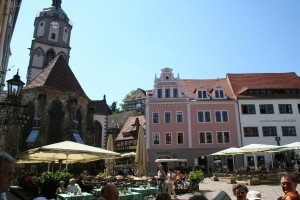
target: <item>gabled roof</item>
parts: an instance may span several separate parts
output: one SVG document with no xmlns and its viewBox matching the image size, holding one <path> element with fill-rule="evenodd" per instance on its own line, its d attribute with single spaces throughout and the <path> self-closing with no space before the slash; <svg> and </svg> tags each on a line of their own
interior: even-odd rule
<svg viewBox="0 0 300 200">
<path fill-rule="evenodd" d="M 89 99 L 82 88 L 72 71 L 68 64 L 62 55 L 59 55 L 50 62 L 32 81 L 28 83 L 29 84 L 23 88 L 26 89 L 41 87 L 49 88 L 73 92 L 84 97 Z"/>
<path fill-rule="evenodd" d="M 201 80 L 185 79 L 181 79 L 180 82 L 181 87 L 181 91 L 184 95 L 185 96 L 190 98 L 191 99 L 195 99 L 196 95 L 197 97 L 196 91 L 201 88 L 206 88 L 209 94 L 210 93 L 214 90 L 212 89 L 215 88 L 219 86 L 223 88 L 226 96 L 230 99 L 234 99 L 234 95 L 227 80 L 228 79 L 222 78 L 219 79 L 215 79 Z"/>
<path fill-rule="evenodd" d="M 107 104 L 106 99 L 102 99 L 104 100 L 94 100 L 90 101 L 88 106 L 90 107 L 94 107 L 95 109 L 94 114 L 100 114 L 109 115 L 111 114 L 111 110 Z"/>
<path fill-rule="evenodd" d="M 140 127 L 144 129 L 145 131 L 146 127 L 145 125 L 146 121 L 145 116 L 143 115 L 141 116 L 137 116 L 129 117 L 124 125 L 122 129 L 118 135 L 116 139 L 116 141 L 121 140 L 127 140 L 136 139 L 132 136 L 126 137 L 125 138 L 123 133 L 127 133 L 135 131 L 137 134 L 138 129 L 137 128 L 137 123 L 136 125 L 137 117 L 140 124 Z"/>
<path fill-rule="evenodd" d="M 130 96 L 123 101 L 129 101 L 139 99 L 145 99 L 146 97 L 146 91 L 140 88 L 136 88 L 138 89 L 130 95 L 132 96 Z"/>
<path fill-rule="evenodd" d="M 237 74 L 227 74 L 227 78 L 231 86 L 234 93 L 237 98 L 250 98 L 256 96 L 254 95 L 249 96 L 242 95 L 243 92 L 250 89 L 262 89 L 260 90 L 267 89 L 300 89 L 300 78 L 293 72 L 289 72 L 287 73 L 259 73 Z M 275 97 L 291 97 L 297 95 L 299 98 L 299 94 L 275 94 L 277 95 L 272 94 L 268 95 L 268 94 L 263 95 L 259 94 L 260 98 L 262 97 L 266 97 L 270 96 Z"/>
<path fill-rule="evenodd" d="M 129 117 L 136 116 L 138 115 L 137 111 L 133 110 L 134 111 L 129 111 L 115 114 L 111 115 L 108 116 L 108 129 L 117 128 L 123 129 L 122 128 L 126 122 Z"/>
</svg>

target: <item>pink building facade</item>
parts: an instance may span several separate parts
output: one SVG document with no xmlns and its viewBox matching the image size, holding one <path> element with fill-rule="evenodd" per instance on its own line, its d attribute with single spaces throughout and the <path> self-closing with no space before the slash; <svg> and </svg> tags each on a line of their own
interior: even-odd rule
<svg viewBox="0 0 300 200">
<path fill-rule="evenodd" d="M 149 158 L 149 174 L 155 174 L 159 163 L 153 162 L 157 159 L 168 158 L 183 158 L 188 160 L 184 163 L 161 163 L 172 168 L 180 166 L 187 167 L 197 166 L 208 173 L 209 168 L 220 171 L 225 171 L 233 169 L 233 161 L 231 157 L 221 161 L 221 157 L 209 155 L 215 152 L 231 147 L 239 147 L 241 144 L 241 139 L 238 120 L 237 104 L 227 79 L 194 80 L 188 79 L 180 79 L 179 76 L 174 77 L 173 70 L 169 68 L 163 68 L 159 77 L 155 77 L 153 90 L 147 93 L 146 106 L 147 146 Z M 222 165 L 218 164 L 222 162 Z"/>
</svg>

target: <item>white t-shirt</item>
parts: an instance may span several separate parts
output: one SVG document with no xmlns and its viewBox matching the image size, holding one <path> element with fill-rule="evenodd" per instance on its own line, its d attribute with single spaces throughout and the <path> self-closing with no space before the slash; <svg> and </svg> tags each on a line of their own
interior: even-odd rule
<svg viewBox="0 0 300 200">
<path fill-rule="evenodd" d="M 76 183 L 73 185 L 68 185 L 67 188 L 68 192 L 75 193 L 73 192 L 78 192 L 78 191 L 80 188 L 78 184 Z"/>
</svg>

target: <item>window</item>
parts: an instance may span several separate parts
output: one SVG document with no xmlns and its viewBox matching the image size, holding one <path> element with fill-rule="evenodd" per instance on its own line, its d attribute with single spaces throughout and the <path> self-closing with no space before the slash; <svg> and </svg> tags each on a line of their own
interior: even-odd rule
<svg viewBox="0 0 300 200">
<path fill-rule="evenodd" d="M 279 107 L 279 113 L 282 114 L 292 114 L 293 113 L 292 109 L 292 105 L 290 104 L 280 104 L 278 105 Z"/>
<path fill-rule="evenodd" d="M 162 98 L 162 89 L 157 89 L 157 98 Z"/>
<path fill-rule="evenodd" d="M 165 98 L 170 98 L 170 89 L 165 89 Z"/>
<path fill-rule="evenodd" d="M 274 114 L 274 109 L 272 104 L 262 104 L 264 105 L 259 105 L 260 110 L 260 114 Z"/>
<path fill-rule="evenodd" d="M 296 131 L 295 127 L 291 126 L 282 126 L 282 135 L 285 136 L 296 136 Z"/>
<path fill-rule="evenodd" d="M 173 88 L 173 97 L 176 98 L 178 97 L 178 89 L 177 88 Z"/>
<path fill-rule="evenodd" d="M 154 133 L 153 136 L 153 144 L 160 144 L 160 134 L 158 133 Z"/>
<path fill-rule="evenodd" d="M 300 104 L 298 104 L 298 111 L 300 114 Z"/>
<path fill-rule="evenodd" d="M 210 116 L 210 112 L 208 111 L 199 111 L 198 114 L 198 122 L 210 122 L 211 121 Z"/>
<path fill-rule="evenodd" d="M 259 136 L 258 129 L 257 127 L 244 127 L 244 137 L 257 137 Z"/>
<path fill-rule="evenodd" d="M 76 142 L 79 143 L 84 144 L 84 143 L 78 131 L 73 131 L 73 136 Z"/>
<path fill-rule="evenodd" d="M 171 123 L 171 112 L 165 112 L 165 123 Z"/>
<path fill-rule="evenodd" d="M 212 132 L 199 132 L 199 143 L 201 144 L 210 143 L 211 145 L 212 141 Z"/>
<path fill-rule="evenodd" d="M 36 142 L 38 136 L 40 131 L 40 128 L 38 127 L 33 127 L 26 141 L 28 143 L 32 143 Z"/>
<path fill-rule="evenodd" d="M 159 123 L 159 113 L 153 113 L 153 122 L 151 123 Z"/>
<path fill-rule="evenodd" d="M 198 93 L 198 98 L 203 99 L 207 99 L 207 91 L 205 90 L 199 90 Z"/>
<path fill-rule="evenodd" d="M 55 40 L 56 36 L 56 34 L 54 33 L 51 34 L 51 39 L 54 40 Z"/>
<path fill-rule="evenodd" d="M 183 144 L 184 142 L 183 133 L 177 133 L 177 144 Z"/>
<path fill-rule="evenodd" d="M 217 132 L 217 139 L 218 143 L 230 143 L 230 136 L 229 132 Z"/>
<path fill-rule="evenodd" d="M 215 113 L 216 117 L 215 115 L 216 119 L 216 122 L 228 122 L 228 112 L 226 111 L 216 111 Z"/>
<path fill-rule="evenodd" d="M 172 140 L 171 133 L 166 133 L 165 138 L 166 144 L 172 144 Z"/>
<path fill-rule="evenodd" d="M 216 89 L 215 92 L 215 98 L 224 98 L 224 93 L 223 89 Z"/>
<path fill-rule="evenodd" d="M 262 127 L 263 132 L 263 136 L 277 136 L 277 131 L 275 126 L 271 126 L 269 127 Z"/>
<path fill-rule="evenodd" d="M 255 109 L 255 105 L 241 105 L 242 114 L 256 114 Z"/>
<path fill-rule="evenodd" d="M 183 112 L 179 111 L 176 112 L 176 117 L 177 123 L 182 123 L 183 121 Z"/>
</svg>

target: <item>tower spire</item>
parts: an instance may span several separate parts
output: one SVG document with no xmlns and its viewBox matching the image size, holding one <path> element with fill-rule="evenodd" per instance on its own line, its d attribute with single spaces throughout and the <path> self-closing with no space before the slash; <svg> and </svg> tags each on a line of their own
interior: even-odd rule
<svg viewBox="0 0 300 200">
<path fill-rule="evenodd" d="M 55 6 L 57 8 L 55 9 L 60 9 L 61 7 L 62 0 L 52 0 L 52 6 Z"/>
</svg>

